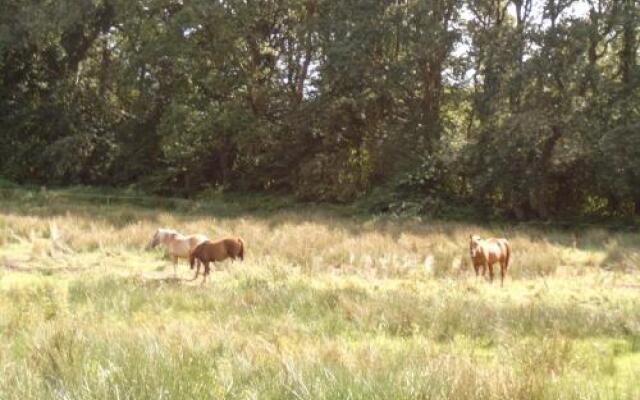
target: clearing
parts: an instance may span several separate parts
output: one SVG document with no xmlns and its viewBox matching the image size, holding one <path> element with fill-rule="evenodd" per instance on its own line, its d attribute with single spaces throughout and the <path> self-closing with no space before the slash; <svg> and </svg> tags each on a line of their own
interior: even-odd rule
<svg viewBox="0 0 640 400">
<path fill-rule="evenodd" d="M 637 234 L 612 232 L 597 228 L 574 232 L 515 226 L 484 226 L 440 221 L 398 220 L 387 218 L 348 218 L 321 208 L 262 213 L 222 204 L 179 203 L 166 207 L 108 202 L 24 191 L 1 196 L 0 213 L 0 399 L 226 398 L 319 399 L 425 398 L 432 399 L 640 399 L 640 240 Z M 149 252 L 142 249 L 159 226 L 170 226 L 186 233 L 203 233 L 213 237 L 236 233 L 247 243 L 245 262 L 222 263 L 205 286 L 187 280 L 193 275 L 184 261 L 178 267 L 179 277 L 174 279 L 170 262 L 158 250 Z M 515 251 L 504 289 L 474 277 L 468 258 L 468 234 L 508 236 Z"/>
</svg>

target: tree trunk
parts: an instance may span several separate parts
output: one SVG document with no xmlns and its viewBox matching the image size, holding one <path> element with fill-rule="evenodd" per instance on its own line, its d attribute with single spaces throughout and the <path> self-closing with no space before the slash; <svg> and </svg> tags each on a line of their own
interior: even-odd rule
<svg viewBox="0 0 640 400">
<path fill-rule="evenodd" d="M 624 8 L 623 33 L 623 39 L 622 48 L 620 54 L 620 66 L 623 84 L 624 84 L 623 90 L 626 96 L 632 92 L 635 79 L 634 74 L 636 63 L 636 46 L 637 48 L 636 37 L 635 4 L 629 0 Z"/>
<path fill-rule="evenodd" d="M 433 149 L 435 143 L 439 140 L 440 128 L 440 102 L 442 86 L 442 69 L 441 60 L 427 61 L 423 67 L 423 84 L 424 86 L 422 122 L 426 128 L 427 140 L 429 150 Z"/>
</svg>

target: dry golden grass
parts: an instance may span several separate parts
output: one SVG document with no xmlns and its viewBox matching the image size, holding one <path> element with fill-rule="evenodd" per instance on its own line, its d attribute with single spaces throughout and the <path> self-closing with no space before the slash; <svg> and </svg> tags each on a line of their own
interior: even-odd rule
<svg viewBox="0 0 640 400">
<path fill-rule="evenodd" d="M 325 210 L 282 211 L 269 214 L 208 212 L 196 207 L 174 212 L 161 208 L 44 201 L 37 196 L 31 199 L 0 199 L 0 305 L 0 398 L 295 398 L 588 399 L 639 399 L 640 357 L 640 308 L 639 245 L 635 235 L 594 229 L 578 233 L 505 226 L 482 226 L 449 222 L 340 217 Z M 248 243 L 245 262 L 221 264 L 207 286 L 172 278 L 172 268 L 160 251 L 143 251 L 156 228 L 166 225 L 187 233 L 203 233 L 213 237 L 237 233 Z M 508 236 L 515 250 L 505 289 L 474 277 L 468 259 L 468 234 Z M 192 276 L 184 261 L 179 268 L 181 279 Z"/>
</svg>

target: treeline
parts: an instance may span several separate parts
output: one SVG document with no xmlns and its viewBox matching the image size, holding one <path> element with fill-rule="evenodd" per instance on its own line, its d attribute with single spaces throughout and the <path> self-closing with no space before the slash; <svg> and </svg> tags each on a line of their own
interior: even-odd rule
<svg viewBox="0 0 640 400">
<path fill-rule="evenodd" d="M 58 185 L 139 185 L 156 192 L 186 195 L 214 187 L 240 191 L 290 192 L 303 199 L 347 202 L 370 195 L 382 209 L 411 205 L 421 212 L 440 212 L 452 207 L 472 207 L 522 219 L 585 215 L 629 215 L 640 212 L 640 5 L 634 0 L 70 0 L 45 1 L 0 0 L 0 175 L 12 181 Z"/>
</svg>

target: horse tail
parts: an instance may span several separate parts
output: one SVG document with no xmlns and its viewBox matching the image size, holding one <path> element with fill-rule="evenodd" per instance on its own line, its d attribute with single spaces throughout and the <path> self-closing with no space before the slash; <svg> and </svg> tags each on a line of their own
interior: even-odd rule
<svg viewBox="0 0 640 400">
<path fill-rule="evenodd" d="M 242 238 L 238 237 L 238 241 L 240 246 L 239 249 L 238 257 L 242 260 L 244 259 L 244 242 Z"/>
<path fill-rule="evenodd" d="M 190 269 L 193 269 L 194 267 L 196 256 L 196 249 L 199 247 L 195 247 L 192 251 L 189 252 L 189 257 Z"/>
<path fill-rule="evenodd" d="M 511 246 L 509 242 L 505 239 L 506 256 L 505 257 L 505 269 L 508 269 L 511 252 Z"/>
</svg>

